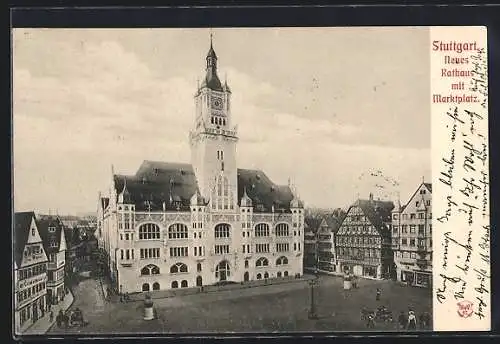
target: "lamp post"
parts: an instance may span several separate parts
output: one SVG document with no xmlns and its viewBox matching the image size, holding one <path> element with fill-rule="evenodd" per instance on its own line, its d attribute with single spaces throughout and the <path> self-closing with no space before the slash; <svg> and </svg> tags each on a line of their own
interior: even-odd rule
<svg viewBox="0 0 500 344">
<path fill-rule="evenodd" d="M 318 285 L 318 279 L 316 275 L 315 278 L 309 281 L 309 285 L 311 286 L 311 301 L 310 310 L 308 314 L 308 318 L 314 320 L 318 318 L 316 311 L 315 303 L 314 298 L 314 287 Z"/>
</svg>

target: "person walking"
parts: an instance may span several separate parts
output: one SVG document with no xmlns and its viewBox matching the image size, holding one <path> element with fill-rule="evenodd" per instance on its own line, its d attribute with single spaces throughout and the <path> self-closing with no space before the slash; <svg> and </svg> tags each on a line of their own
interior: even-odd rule
<svg viewBox="0 0 500 344">
<path fill-rule="evenodd" d="M 416 318 L 415 314 L 413 310 L 410 310 L 408 316 L 408 322 L 407 329 L 410 331 L 415 331 L 416 329 Z"/>
<path fill-rule="evenodd" d="M 377 288 L 376 295 L 376 301 L 380 301 L 381 295 L 381 289 L 379 288 Z"/>
<path fill-rule="evenodd" d="M 53 321 L 54 316 L 53 311 L 50 311 L 49 316 L 49 320 L 51 324 Z"/>
<path fill-rule="evenodd" d="M 402 310 L 398 318 L 399 327 L 400 329 L 404 329 L 407 323 L 407 320 L 404 312 Z"/>
<path fill-rule="evenodd" d="M 371 312 L 368 316 L 367 321 L 367 328 L 371 329 L 375 328 L 374 314 L 372 313 Z"/>
</svg>

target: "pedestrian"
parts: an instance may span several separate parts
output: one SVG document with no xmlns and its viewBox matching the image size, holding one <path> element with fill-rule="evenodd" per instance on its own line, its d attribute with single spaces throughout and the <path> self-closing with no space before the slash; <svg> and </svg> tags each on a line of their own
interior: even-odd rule
<svg viewBox="0 0 500 344">
<path fill-rule="evenodd" d="M 405 314 L 402 310 L 398 318 L 398 321 L 400 329 L 404 329 L 406 325 L 407 321 Z"/>
<path fill-rule="evenodd" d="M 367 328 L 373 329 L 375 326 L 374 315 L 375 314 L 371 313 L 368 315 L 367 322 Z"/>
<path fill-rule="evenodd" d="M 381 289 L 379 288 L 377 288 L 376 295 L 376 301 L 379 301 L 381 296 Z"/>
<path fill-rule="evenodd" d="M 50 311 L 49 316 L 49 320 L 51 324 L 53 322 L 53 318 L 54 316 L 53 311 Z"/>
<path fill-rule="evenodd" d="M 415 331 L 416 329 L 416 318 L 415 314 L 413 310 L 410 310 L 408 316 L 408 322 L 407 329 L 410 331 Z"/>
<path fill-rule="evenodd" d="M 63 310 L 59 310 L 59 312 L 56 318 L 56 323 L 58 328 L 62 327 L 61 326 L 64 321 L 64 315 L 62 311 Z"/>
</svg>

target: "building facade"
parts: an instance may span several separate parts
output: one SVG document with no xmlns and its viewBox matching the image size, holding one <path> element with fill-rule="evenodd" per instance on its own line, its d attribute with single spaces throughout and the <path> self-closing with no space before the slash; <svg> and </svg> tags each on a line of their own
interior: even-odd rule
<svg viewBox="0 0 500 344">
<path fill-rule="evenodd" d="M 119 292 L 133 292 L 199 286 L 225 281 L 243 282 L 251 280 L 301 275 L 303 264 L 304 209 L 302 203 L 290 187 L 273 183 L 263 171 L 236 168 L 237 129 L 233 122 L 231 98 L 232 93 L 227 82 L 221 83 L 218 74 L 218 58 L 211 44 L 206 59 L 206 75 L 194 96 L 196 111 L 193 127 L 189 135 L 191 151 L 191 164 L 144 161 L 134 176 L 128 176 L 111 173 L 109 195 L 100 195 L 98 203 L 97 234 L 100 249 L 105 252 L 107 268 L 114 286 Z"/>
<path fill-rule="evenodd" d="M 318 268 L 323 271 L 333 273 L 337 272 L 337 261 L 335 241 L 336 236 L 336 232 L 338 231 L 340 224 L 339 220 L 332 215 L 327 215 L 321 221 L 317 235 L 318 249 Z"/>
<path fill-rule="evenodd" d="M 44 247 L 43 242 L 37 227 L 36 218 L 34 212 L 19 212 L 14 215 L 14 309 L 15 318 L 14 325 L 16 334 L 22 334 L 26 329 L 40 318 L 44 316 L 46 310 L 47 280 L 47 265 L 48 259 Z"/>
<path fill-rule="evenodd" d="M 349 208 L 346 215 L 341 224 L 336 236 L 336 253 L 340 272 L 350 272 L 357 276 L 376 279 L 389 278 L 393 264 L 393 253 L 391 249 L 391 234 L 389 228 L 391 221 L 391 212 L 394 207 L 393 202 L 374 200 L 372 194 L 368 200 L 359 199 Z"/>
<path fill-rule="evenodd" d="M 392 247 L 394 251 L 394 259 L 397 271 L 396 275 L 398 280 L 412 286 L 431 287 L 432 281 L 432 185 L 429 183 L 422 182 L 406 204 L 403 206 L 398 205 L 393 211 L 392 216 Z"/>
<path fill-rule="evenodd" d="M 305 216 L 304 227 L 304 244 L 303 263 L 304 269 L 313 270 L 317 268 L 318 260 L 318 248 L 317 235 L 321 219 Z"/>
<path fill-rule="evenodd" d="M 47 302 L 53 305 L 57 304 L 64 299 L 66 294 L 65 290 L 66 262 L 66 258 L 67 244 L 65 236 L 64 226 L 58 217 L 48 216 L 49 217 L 37 218 L 37 226 L 48 258 L 47 271 Z"/>
</svg>

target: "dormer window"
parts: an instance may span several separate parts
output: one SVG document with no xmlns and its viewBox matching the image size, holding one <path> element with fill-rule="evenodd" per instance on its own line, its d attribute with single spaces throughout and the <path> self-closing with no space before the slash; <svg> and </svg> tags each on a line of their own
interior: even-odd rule
<svg viewBox="0 0 500 344">
<path fill-rule="evenodd" d="M 57 248 L 58 245 L 56 241 L 51 241 L 50 246 L 52 248 Z"/>
<path fill-rule="evenodd" d="M 31 230 L 31 235 L 34 236 L 35 236 L 35 230 L 33 227 Z"/>
<path fill-rule="evenodd" d="M 56 229 L 54 226 L 50 226 L 49 228 L 48 226 L 48 230 L 50 233 L 54 233 Z"/>
</svg>

